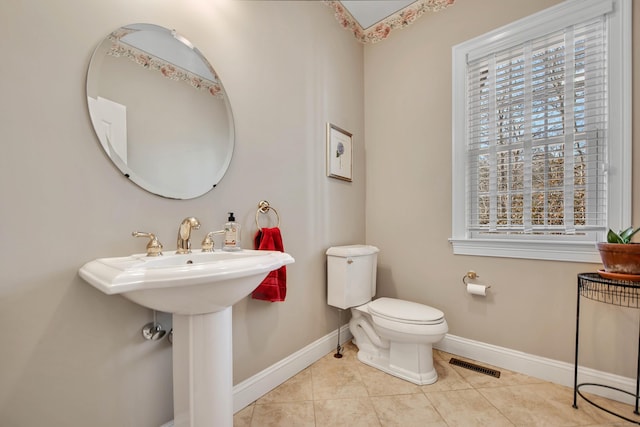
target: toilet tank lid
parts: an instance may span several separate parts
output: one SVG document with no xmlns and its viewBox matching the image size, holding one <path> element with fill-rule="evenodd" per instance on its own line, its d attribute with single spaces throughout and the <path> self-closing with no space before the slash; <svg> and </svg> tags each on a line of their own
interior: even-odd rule
<svg viewBox="0 0 640 427">
<path fill-rule="evenodd" d="M 326 251 L 326 255 L 332 256 L 343 257 L 363 256 L 370 255 L 380 252 L 377 247 L 368 245 L 349 245 L 347 246 L 339 246 L 331 247 Z"/>
</svg>

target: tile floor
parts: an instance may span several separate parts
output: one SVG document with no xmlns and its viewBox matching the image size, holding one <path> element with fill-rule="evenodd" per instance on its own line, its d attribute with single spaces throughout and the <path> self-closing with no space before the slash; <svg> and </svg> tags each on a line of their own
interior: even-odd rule
<svg viewBox="0 0 640 427">
<path fill-rule="evenodd" d="M 543 427 L 560 426 L 623 426 L 632 424 L 597 409 L 578 397 L 578 409 L 573 409 L 573 389 L 494 367 L 502 372 L 499 379 L 449 364 L 451 354 L 434 350 L 434 361 L 439 377 L 436 384 L 421 386 L 396 378 L 364 364 L 356 359 L 357 347 L 350 342 L 344 345 L 343 358 L 337 359 L 331 353 L 234 415 L 234 427 L 256 427 L 393 426 L 411 427 L 482 426 L 539 426 Z M 634 415 L 631 406 L 593 396 L 598 403 L 640 421 L 640 417 Z"/>
</svg>

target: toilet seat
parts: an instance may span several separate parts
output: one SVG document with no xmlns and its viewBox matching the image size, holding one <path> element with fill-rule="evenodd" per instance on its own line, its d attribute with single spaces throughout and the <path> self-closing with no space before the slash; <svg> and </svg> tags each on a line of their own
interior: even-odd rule
<svg viewBox="0 0 640 427">
<path fill-rule="evenodd" d="M 414 302 L 391 298 L 384 297 L 373 301 L 368 304 L 368 309 L 371 315 L 391 322 L 413 325 L 434 325 L 444 323 L 444 313 L 436 308 Z"/>
</svg>

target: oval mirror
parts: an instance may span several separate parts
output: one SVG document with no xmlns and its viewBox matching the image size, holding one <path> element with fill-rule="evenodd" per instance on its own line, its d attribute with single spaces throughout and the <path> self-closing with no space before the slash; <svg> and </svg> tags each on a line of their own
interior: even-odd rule
<svg viewBox="0 0 640 427">
<path fill-rule="evenodd" d="M 90 61 L 87 78 L 87 101 L 93 127 L 104 151 L 123 174 L 145 190 L 167 198 L 186 199 L 198 197 L 208 192 L 221 180 L 231 161 L 234 143 L 234 131 L 233 118 L 228 97 L 214 69 L 199 51 L 187 40 L 172 30 L 151 24 L 133 24 L 115 30 L 97 47 Z"/>
</svg>

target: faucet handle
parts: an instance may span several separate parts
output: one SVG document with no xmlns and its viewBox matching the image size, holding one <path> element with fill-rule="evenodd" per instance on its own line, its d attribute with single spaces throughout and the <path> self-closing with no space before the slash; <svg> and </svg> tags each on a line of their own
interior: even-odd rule
<svg viewBox="0 0 640 427">
<path fill-rule="evenodd" d="M 203 240 L 201 245 L 202 249 L 202 252 L 213 252 L 214 250 L 214 243 L 213 236 L 216 234 L 224 234 L 225 232 L 224 230 L 220 230 L 218 231 L 214 231 L 207 233 L 207 234 Z"/>
<path fill-rule="evenodd" d="M 147 251 L 147 256 L 150 257 L 160 256 L 163 255 L 162 252 L 163 246 L 155 235 L 152 233 L 133 231 L 132 234 L 133 237 L 146 237 L 150 239 L 146 247 Z"/>
</svg>

